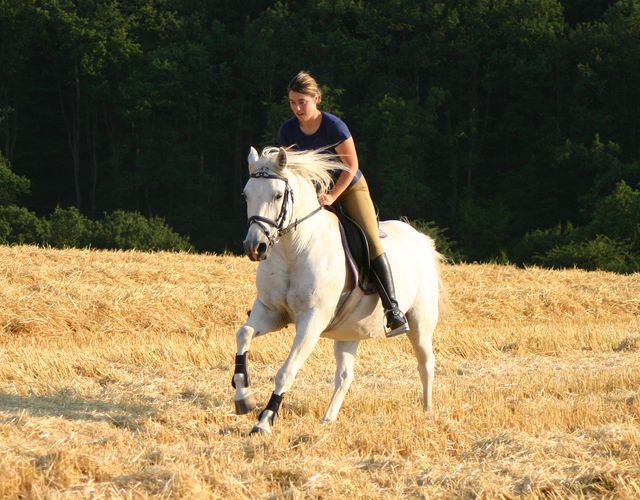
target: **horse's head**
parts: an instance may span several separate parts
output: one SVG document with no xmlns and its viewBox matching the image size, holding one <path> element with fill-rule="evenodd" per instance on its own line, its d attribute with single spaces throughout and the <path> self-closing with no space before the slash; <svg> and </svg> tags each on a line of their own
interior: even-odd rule
<svg viewBox="0 0 640 500">
<path fill-rule="evenodd" d="M 292 190 L 284 171 L 287 163 L 287 152 L 282 148 L 273 150 L 274 154 L 269 154 L 259 157 L 257 151 L 252 147 L 248 157 L 248 161 L 250 178 L 243 191 L 243 195 L 246 201 L 249 226 L 247 234 L 243 243 L 246 254 L 253 261 L 266 259 L 285 226 L 291 215 L 293 200 Z"/>
</svg>

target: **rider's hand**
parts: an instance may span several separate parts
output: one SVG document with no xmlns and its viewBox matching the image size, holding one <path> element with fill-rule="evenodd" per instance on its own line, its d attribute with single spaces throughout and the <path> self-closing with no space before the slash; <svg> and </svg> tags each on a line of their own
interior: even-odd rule
<svg viewBox="0 0 640 500">
<path fill-rule="evenodd" d="M 332 205 L 335 201 L 334 197 L 330 194 L 329 193 L 325 194 L 322 194 L 318 196 L 318 201 L 319 201 L 321 205 Z"/>
</svg>

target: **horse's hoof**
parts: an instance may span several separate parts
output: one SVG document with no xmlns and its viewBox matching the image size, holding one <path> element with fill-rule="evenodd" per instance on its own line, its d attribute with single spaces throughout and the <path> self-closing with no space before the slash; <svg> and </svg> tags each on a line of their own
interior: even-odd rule
<svg viewBox="0 0 640 500">
<path fill-rule="evenodd" d="M 252 429 L 250 433 L 250 435 L 256 435 L 258 434 L 267 435 L 271 434 L 271 430 L 263 428 L 258 426 L 259 425 L 255 425 Z"/>
<path fill-rule="evenodd" d="M 252 394 L 242 399 L 234 400 L 236 414 L 241 415 L 247 414 L 254 409 L 257 405 L 256 399 Z"/>
</svg>

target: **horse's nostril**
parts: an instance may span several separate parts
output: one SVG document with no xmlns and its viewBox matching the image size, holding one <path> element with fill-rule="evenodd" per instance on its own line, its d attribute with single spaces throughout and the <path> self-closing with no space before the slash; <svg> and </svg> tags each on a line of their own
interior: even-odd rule
<svg viewBox="0 0 640 500">
<path fill-rule="evenodd" d="M 259 244 L 257 250 L 259 255 L 261 255 L 265 253 L 267 249 L 267 246 L 265 242 Z"/>
</svg>

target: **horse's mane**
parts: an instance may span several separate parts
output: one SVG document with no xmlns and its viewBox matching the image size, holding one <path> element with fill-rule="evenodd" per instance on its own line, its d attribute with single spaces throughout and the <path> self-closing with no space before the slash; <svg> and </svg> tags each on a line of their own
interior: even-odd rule
<svg viewBox="0 0 640 500">
<path fill-rule="evenodd" d="M 340 161 L 340 155 L 327 153 L 326 149 L 301 151 L 289 150 L 286 151 L 287 158 L 286 169 L 295 175 L 314 184 L 318 193 L 325 193 L 329 192 L 333 184 L 332 172 L 336 170 L 348 170 L 348 167 Z M 252 173 L 265 168 L 270 170 L 274 170 L 272 165 L 276 158 L 280 149 L 277 147 L 265 147 L 262 152 L 260 159 L 255 163 L 252 169 Z"/>
</svg>

